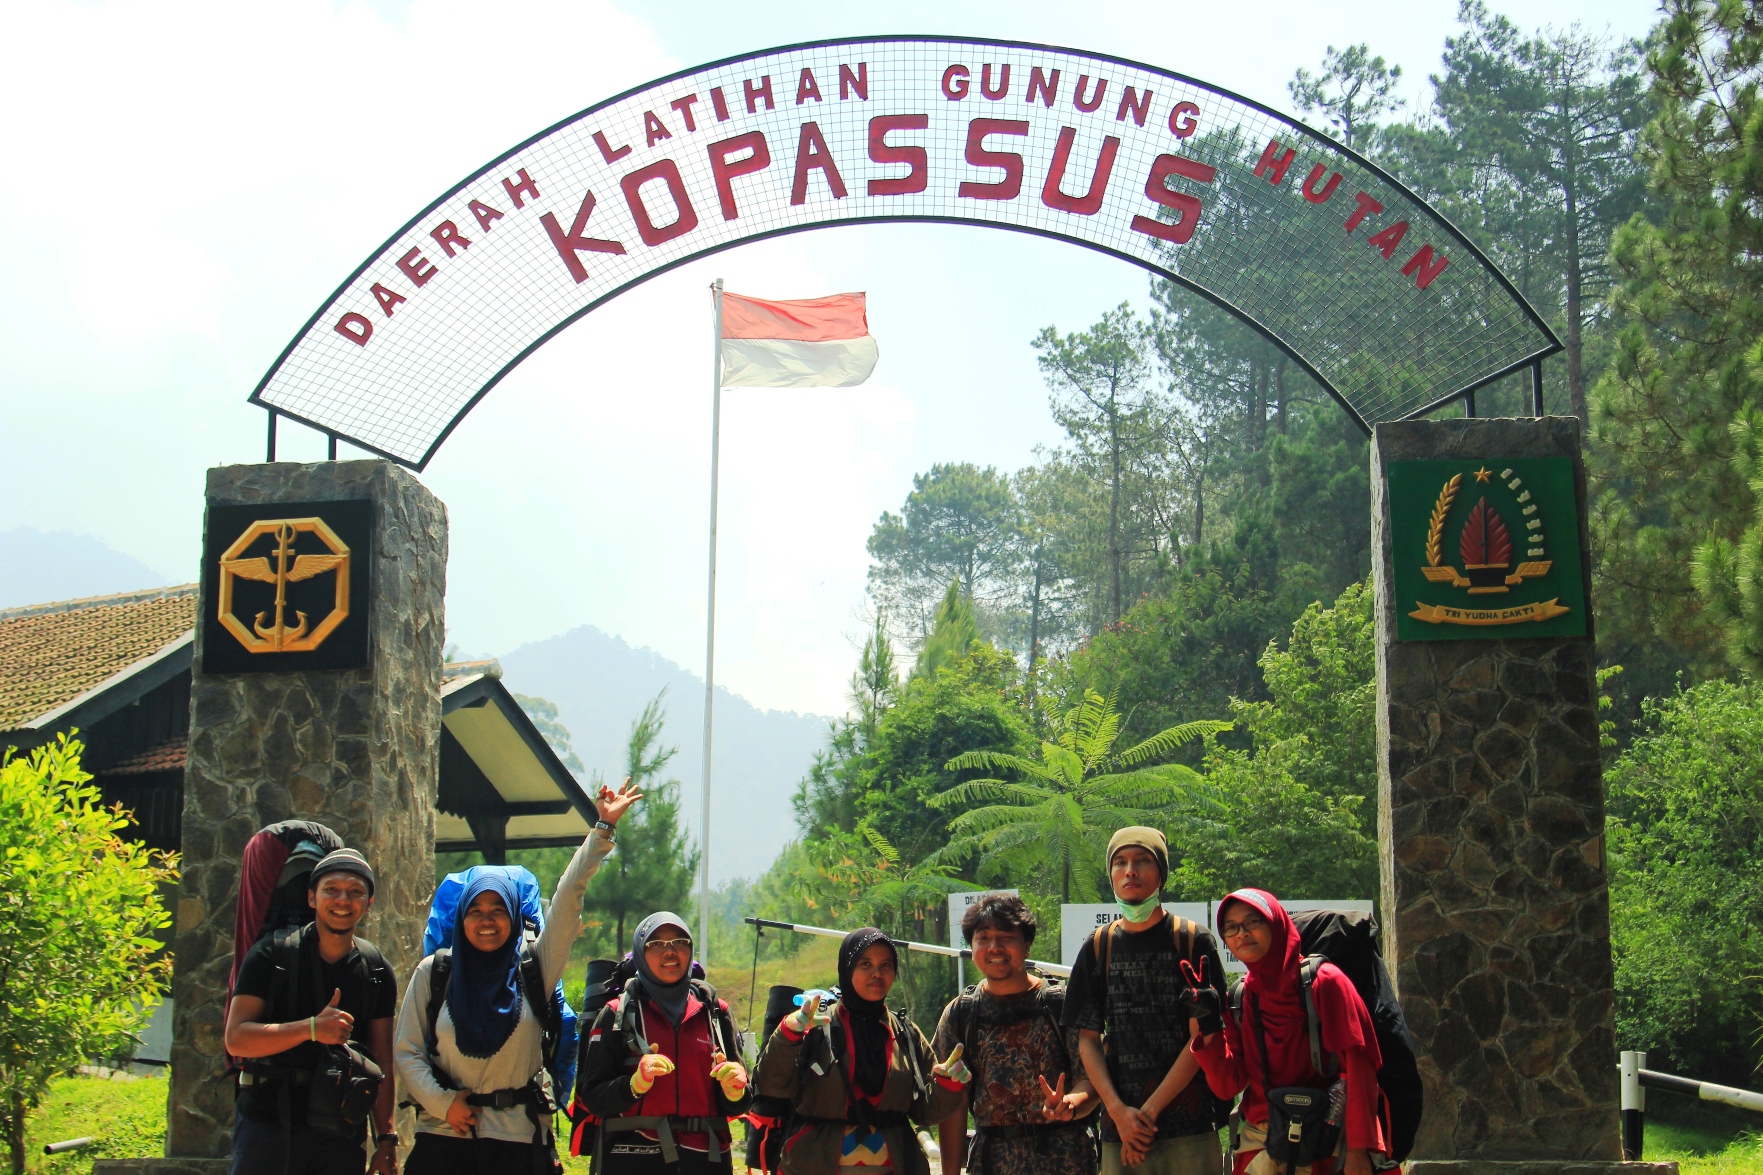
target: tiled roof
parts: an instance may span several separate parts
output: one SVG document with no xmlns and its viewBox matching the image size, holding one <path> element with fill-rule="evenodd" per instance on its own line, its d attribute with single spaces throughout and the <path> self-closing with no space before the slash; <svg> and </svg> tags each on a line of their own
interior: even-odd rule
<svg viewBox="0 0 1763 1175">
<path fill-rule="evenodd" d="M 191 585 L 11 609 L 0 613 L 0 730 L 12 729 L 79 696 L 131 664 L 158 651 L 194 628 L 197 585 Z"/>
<path fill-rule="evenodd" d="M 98 773 L 107 776 L 140 774 L 183 769 L 186 764 L 188 736 L 180 736 L 161 745 L 140 753 Z"/>
</svg>

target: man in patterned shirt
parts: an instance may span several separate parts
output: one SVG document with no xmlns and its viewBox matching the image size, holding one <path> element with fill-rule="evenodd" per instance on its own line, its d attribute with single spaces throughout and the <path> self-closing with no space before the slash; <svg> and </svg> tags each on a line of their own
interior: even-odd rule
<svg viewBox="0 0 1763 1175">
<path fill-rule="evenodd" d="M 962 921 L 963 934 L 985 979 L 945 1007 L 933 1044 L 933 1053 L 946 1056 L 959 1044 L 973 1076 L 962 1109 L 939 1128 L 942 1175 L 959 1175 L 964 1163 L 971 1175 L 1096 1175 L 1096 1153 L 1087 1118 L 1099 1103 L 1077 1056 L 1075 1036 L 1063 1028 L 1064 986 L 1028 974 L 1025 963 L 1038 926 L 1034 914 L 1013 894 L 989 894 L 969 907 Z M 967 1147 L 966 1123 L 970 1110 L 977 1130 L 971 1151 Z"/>
<path fill-rule="evenodd" d="M 1196 1013 L 1185 1001 L 1184 961 L 1223 999 L 1223 969 L 1210 932 L 1161 909 L 1161 892 L 1168 875 L 1168 848 L 1162 833 L 1149 827 L 1128 827 L 1114 834 L 1108 852 L 1110 879 L 1121 918 L 1086 940 L 1073 965 L 1065 1011 L 1065 1027 L 1076 1030 L 1081 1061 L 1106 1111 L 1102 1118 L 1102 1175 L 1213 1175 L 1222 1175 L 1223 1159 L 1217 1132 L 1228 1117 L 1228 1106 L 1212 1094 L 1187 1046 Z"/>
</svg>

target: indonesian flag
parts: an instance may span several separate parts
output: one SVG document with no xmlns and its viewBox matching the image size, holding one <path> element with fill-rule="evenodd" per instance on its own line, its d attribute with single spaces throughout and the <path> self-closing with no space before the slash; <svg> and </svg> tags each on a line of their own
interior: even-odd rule
<svg viewBox="0 0 1763 1175">
<path fill-rule="evenodd" d="M 868 332 L 865 293 L 847 293 L 807 299 L 768 301 L 725 292 L 722 296 L 722 385 L 728 387 L 806 388 L 855 386 L 867 381 L 880 355 L 875 341 Z"/>
</svg>

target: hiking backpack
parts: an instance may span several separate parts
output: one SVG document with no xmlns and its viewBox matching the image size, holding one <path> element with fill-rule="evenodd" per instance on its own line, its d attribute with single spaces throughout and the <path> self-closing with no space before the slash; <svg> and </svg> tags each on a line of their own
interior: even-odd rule
<svg viewBox="0 0 1763 1175">
<path fill-rule="evenodd" d="M 446 999 L 452 961 L 451 943 L 460 899 L 470 882 L 492 870 L 514 882 L 521 909 L 513 914 L 521 936 L 519 963 L 521 989 L 541 1025 L 543 1063 L 559 1096 L 573 1087 L 576 1069 L 578 1026 L 577 1014 L 564 997 L 561 978 L 548 993 L 543 987 L 542 966 L 535 947 L 545 919 L 537 878 L 522 866 L 480 865 L 445 877 L 435 891 L 423 943 L 423 955 L 433 955 L 427 1016 L 427 1040 L 433 1045 L 440 1010 Z"/>
<path fill-rule="evenodd" d="M 787 1124 L 792 1111 L 792 1098 L 756 1094 L 748 1113 L 745 1146 L 745 1160 L 750 1171 L 775 1172 L 780 1169 Z M 769 1043 L 782 1020 L 794 1011 L 796 997 L 804 995 L 803 989 L 787 985 L 774 985 L 769 990 L 758 1049 L 761 1054 Z"/>
<path fill-rule="evenodd" d="M 1304 959 L 1300 969 L 1301 988 L 1308 1021 L 1312 1064 L 1318 1073 L 1324 1073 L 1319 1020 L 1312 997 L 1312 984 L 1322 962 L 1332 963 L 1347 977 L 1370 1013 L 1382 1060 L 1376 1079 L 1390 1109 L 1392 1162 L 1405 1161 L 1413 1147 L 1423 1108 L 1423 1091 L 1412 1038 L 1380 952 L 1378 925 L 1373 915 L 1348 911 L 1314 910 L 1289 914 L 1299 933 Z M 1230 987 L 1229 1002 L 1233 1015 L 1241 1022 L 1243 981 L 1240 977 Z"/>
<path fill-rule="evenodd" d="M 261 940 L 280 930 L 299 928 L 312 922 L 315 914 L 307 899 L 312 867 L 326 855 L 344 846 L 341 837 L 328 827 L 311 821 L 289 820 L 269 825 L 255 833 L 247 842 L 241 856 L 239 893 L 235 916 L 234 957 L 228 985 L 229 999 L 245 955 Z"/>
</svg>

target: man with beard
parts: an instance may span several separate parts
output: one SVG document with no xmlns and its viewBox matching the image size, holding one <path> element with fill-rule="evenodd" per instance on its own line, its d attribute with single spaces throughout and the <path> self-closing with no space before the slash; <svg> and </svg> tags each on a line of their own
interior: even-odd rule
<svg viewBox="0 0 1763 1175">
<path fill-rule="evenodd" d="M 1037 929 L 1037 919 L 1017 895 L 992 893 L 971 904 L 962 921 L 963 935 L 984 978 L 945 1007 L 932 1047 L 935 1055 L 947 1055 L 960 1045 L 973 1076 L 960 1111 L 939 1127 L 942 1175 L 959 1175 L 963 1166 L 976 1175 L 1094 1175 L 1097 1160 L 1087 1118 L 1100 1103 L 1078 1057 L 1075 1034 L 1062 1027 L 1065 987 L 1028 973 L 1026 963 Z M 970 1151 L 967 1145 L 966 1122 L 971 1111 L 977 1131 Z"/>
</svg>

